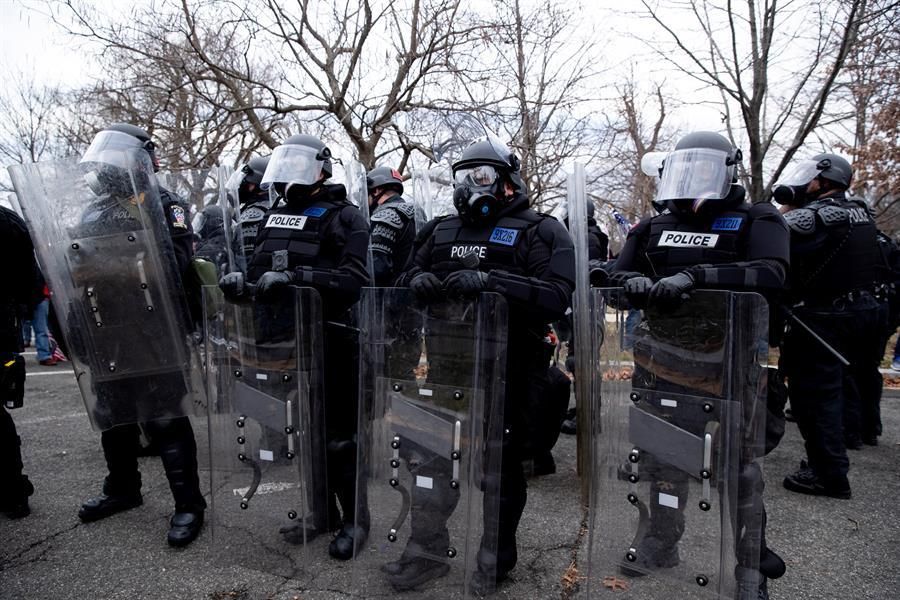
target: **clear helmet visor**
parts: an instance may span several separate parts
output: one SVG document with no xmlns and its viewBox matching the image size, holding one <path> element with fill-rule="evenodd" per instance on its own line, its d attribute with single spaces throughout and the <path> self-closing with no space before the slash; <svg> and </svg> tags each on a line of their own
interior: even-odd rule
<svg viewBox="0 0 900 600">
<path fill-rule="evenodd" d="M 727 164 L 729 156 L 725 151 L 703 148 L 692 148 L 670 152 L 666 157 L 657 195 L 657 201 L 662 202 L 670 200 L 704 200 L 723 199 L 727 197 L 733 180 L 735 166 Z"/>
<path fill-rule="evenodd" d="M 280 145 L 274 150 L 261 182 L 261 188 L 266 189 L 273 183 L 311 185 L 318 182 L 323 170 L 324 160 L 317 159 L 318 151 L 308 146 L 293 144 Z"/>
<path fill-rule="evenodd" d="M 246 175 L 244 171 L 239 169 L 232 172 L 228 179 L 225 183 L 225 188 L 230 191 L 238 189 Z"/>
<path fill-rule="evenodd" d="M 642 156 L 640 166 L 643 173 L 651 177 L 656 178 L 660 177 L 660 171 L 667 156 L 668 156 L 668 152 L 661 152 L 655 151 L 653 152 L 648 152 Z"/>
<path fill-rule="evenodd" d="M 778 182 L 774 186 L 784 185 L 785 186 L 803 186 L 807 185 L 820 174 L 821 170 L 818 166 L 817 161 L 807 159 L 795 163 L 785 170 Z"/>
<path fill-rule="evenodd" d="M 493 166 L 487 165 L 480 165 L 469 168 L 462 168 L 455 171 L 454 176 L 455 183 L 458 185 L 467 185 L 477 187 L 489 186 L 496 182 L 499 177 L 499 173 Z"/>
<path fill-rule="evenodd" d="M 102 131 L 95 136 L 87 150 L 81 159 L 79 163 L 103 163 L 122 168 L 128 168 L 134 164 L 133 151 L 144 148 L 145 144 L 133 136 L 117 131 Z"/>
</svg>

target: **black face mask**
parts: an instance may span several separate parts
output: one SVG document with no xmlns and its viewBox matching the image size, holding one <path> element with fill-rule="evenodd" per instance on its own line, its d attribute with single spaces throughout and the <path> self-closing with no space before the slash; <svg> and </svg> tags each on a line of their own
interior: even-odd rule
<svg viewBox="0 0 900 600">
<path fill-rule="evenodd" d="M 313 196 L 317 193 L 323 182 L 317 182 L 313 184 L 275 184 L 276 192 L 283 197 L 289 203 L 302 203 L 311 201 Z"/>
<path fill-rule="evenodd" d="M 772 194 L 773 199 L 780 204 L 784 204 L 794 206 L 801 206 L 807 203 L 809 199 L 807 193 L 808 184 L 804 185 L 779 185 L 773 189 Z"/>
<path fill-rule="evenodd" d="M 502 194 L 502 182 L 499 180 L 488 186 L 482 186 L 458 185 L 454 191 L 453 201 L 460 218 L 467 222 L 476 224 L 492 221 L 507 203 Z"/>
</svg>

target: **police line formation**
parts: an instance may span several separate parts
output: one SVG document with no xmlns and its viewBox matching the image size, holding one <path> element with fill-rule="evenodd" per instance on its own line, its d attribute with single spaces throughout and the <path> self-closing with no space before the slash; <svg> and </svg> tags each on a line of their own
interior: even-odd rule
<svg viewBox="0 0 900 600">
<path fill-rule="evenodd" d="M 656 213 L 633 226 L 618 257 L 608 261 L 607 238 L 596 225 L 579 166 L 569 181 L 568 214 L 563 221 L 531 209 L 516 154 L 488 132 L 461 145 L 452 163 L 453 214 L 432 218 L 430 200 L 441 183 L 417 173 L 415 199 L 404 199 L 404 179 L 395 169 L 338 161 L 319 138 L 291 135 L 267 157 L 256 157 L 234 172 L 219 167 L 212 201 L 192 220 L 186 200 L 172 191 L 178 175 L 160 173 L 154 143 L 142 128 L 114 123 L 98 133 L 78 160 L 20 165 L 9 168 L 25 221 L 3 208 L 1 239 L 18 288 L 3 291 L 3 512 L 25 517 L 33 488 L 23 472 L 18 439 L 8 410 L 22 403 L 24 372 L 13 306 L 31 303 L 32 244 L 53 294 L 53 307 L 92 425 L 99 432 L 108 472 L 98 496 L 86 500 L 77 515 L 87 523 L 142 505 L 137 439 L 142 431 L 159 451 L 175 504 L 167 543 L 186 547 L 202 532 L 207 507 L 215 549 L 228 559 L 263 571 L 284 571 L 284 557 L 322 551 L 351 565 L 351 589 L 429 598 L 490 595 L 517 564 L 516 532 L 526 504 L 525 460 L 553 471 L 551 451 L 561 423 L 573 433 L 577 419 L 588 419 L 589 537 L 585 587 L 589 596 L 768 598 L 767 579 L 782 576 L 786 565 L 767 545 L 761 462 L 783 435 L 787 376 L 791 406 L 808 454 L 782 484 L 792 492 L 849 499 L 847 448 L 877 443 L 881 386 L 878 364 L 890 327 L 888 244 L 863 202 L 847 197 L 852 167 L 838 155 L 822 154 L 795 163 L 774 189 L 774 202 L 749 203 L 735 173 L 742 153 L 718 133 L 686 134 L 669 153 L 643 160 L 647 174 L 658 179 Z M 197 444 L 189 417 L 199 415 L 209 423 L 209 496 L 201 493 Z M 569 379 L 551 366 L 553 330 L 568 345 L 567 369 L 575 374 L 581 415 L 569 410 Z M 779 369 L 765 367 L 769 346 L 781 346 Z M 610 576 L 629 580 L 626 591 L 607 585 Z M 286 575 L 303 579 L 302 559 Z M 628 367 L 631 377 L 604 377 Z"/>
</svg>

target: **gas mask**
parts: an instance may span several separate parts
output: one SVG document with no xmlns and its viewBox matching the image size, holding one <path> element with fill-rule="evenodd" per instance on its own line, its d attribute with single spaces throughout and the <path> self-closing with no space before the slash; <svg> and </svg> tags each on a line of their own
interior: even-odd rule
<svg viewBox="0 0 900 600">
<path fill-rule="evenodd" d="M 800 185 L 788 185 L 782 184 L 775 187 L 772 192 L 772 196 L 775 201 L 782 205 L 801 206 L 808 202 L 807 193 L 808 184 Z"/>
<path fill-rule="evenodd" d="M 479 165 L 469 168 L 461 168 L 454 173 L 455 185 L 453 201 L 459 215 L 463 220 L 474 223 L 491 221 L 507 203 L 503 182 L 499 172 L 491 165 Z"/>
</svg>

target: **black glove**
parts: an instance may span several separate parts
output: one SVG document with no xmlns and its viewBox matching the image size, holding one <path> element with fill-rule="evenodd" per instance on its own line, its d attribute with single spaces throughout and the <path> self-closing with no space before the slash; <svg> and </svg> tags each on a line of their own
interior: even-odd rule
<svg viewBox="0 0 900 600">
<path fill-rule="evenodd" d="M 686 298 L 689 291 L 693 289 L 695 283 L 693 278 L 687 271 L 683 271 L 672 276 L 663 278 L 654 284 L 650 290 L 649 295 L 649 303 L 664 308 L 671 308 L 677 306 L 682 300 Z"/>
<path fill-rule="evenodd" d="M 603 261 L 594 259 L 589 261 L 589 282 L 592 287 L 607 287 L 609 284 L 610 274 L 607 268 L 607 261 Z"/>
<path fill-rule="evenodd" d="M 239 272 L 226 273 L 220 280 L 218 284 L 226 299 L 232 302 L 236 302 L 240 300 L 245 299 L 249 296 L 249 290 L 245 283 L 243 273 Z"/>
<path fill-rule="evenodd" d="M 638 272 L 624 271 L 612 271 L 608 273 L 608 279 L 605 284 L 608 287 L 624 287 L 624 285 L 628 280 L 636 278 L 643 277 L 643 274 Z"/>
<path fill-rule="evenodd" d="M 258 280 L 256 284 L 256 297 L 258 300 L 265 301 L 270 299 L 280 290 L 293 283 L 295 278 L 293 272 L 289 271 L 269 271 L 264 273 Z"/>
<path fill-rule="evenodd" d="M 452 296 L 470 296 L 475 295 L 482 291 L 486 288 L 487 274 L 477 270 L 463 269 L 449 274 L 445 279 L 443 284 L 448 294 Z"/>
<path fill-rule="evenodd" d="M 646 307 L 648 296 L 653 286 L 653 281 L 646 276 L 638 275 L 625 280 L 623 286 L 624 293 L 630 304 L 634 308 L 640 309 Z"/>
<path fill-rule="evenodd" d="M 430 272 L 422 272 L 413 277 L 409 283 L 409 287 L 419 300 L 423 302 L 437 302 L 444 299 L 445 293 L 441 281 L 437 276 Z"/>
</svg>

